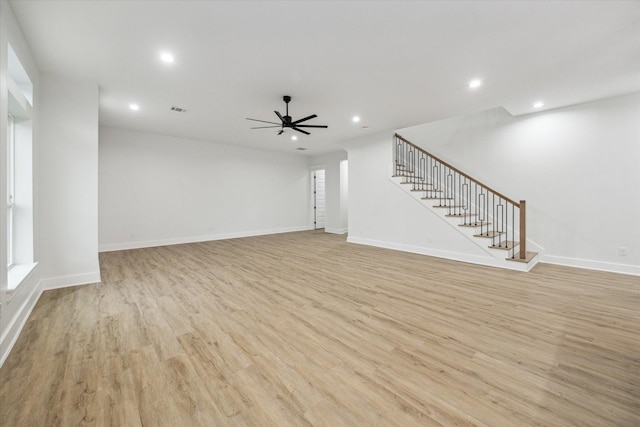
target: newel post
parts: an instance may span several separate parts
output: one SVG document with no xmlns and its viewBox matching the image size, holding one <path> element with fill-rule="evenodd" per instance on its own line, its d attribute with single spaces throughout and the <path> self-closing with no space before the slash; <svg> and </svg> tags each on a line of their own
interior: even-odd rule
<svg viewBox="0 0 640 427">
<path fill-rule="evenodd" d="M 519 235 L 519 239 L 520 253 L 519 258 L 523 261 L 526 257 L 526 200 L 520 200 L 520 208 L 519 217 L 520 215 L 519 222 L 520 222 L 519 227 L 520 228 Z"/>
</svg>

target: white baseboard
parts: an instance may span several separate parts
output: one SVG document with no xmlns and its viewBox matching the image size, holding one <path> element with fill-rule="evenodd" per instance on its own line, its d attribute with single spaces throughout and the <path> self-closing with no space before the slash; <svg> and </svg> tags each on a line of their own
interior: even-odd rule
<svg viewBox="0 0 640 427">
<path fill-rule="evenodd" d="M 75 275 L 58 277 L 52 278 L 42 279 L 41 284 L 43 291 L 88 284 L 101 282 L 100 272 L 95 272 Z"/>
<path fill-rule="evenodd" d="M 529 264 L 504 260 L 499 260 L 490 256 L 485 257 L 461 253 L 439 250 L 435 249 L 383 241 L 349 236 L 346 242 L 389 249 L 447 259 L 455 261 L 463 262 L 518 271 L 528 271 L 534 266 Z"/>
<path fill-rule="evenodd" d="M 347 228 L 325 228 L 325 232 L 335 234 L 346 234 L 347 232 Z"/>
<path fill-rule="evenodd" d="M 640 276 L 640 266 L 634 265 L 614 263 L 566 257 L 545 254 L 541 257 L 540 262 L 586 269 L 610 272 L 631 275 Z"/>
<path fill-rule="evenodd" d="M 98 248 L 99 252 L 106 252 L 122 250 L 134 249 L 182 244 L 238 238 L 273 234 L 277 234 L 309 230 L 313 228 L 309 226 L 297 226 L 295 227 L 288 227 L 273 229 L 247 231 L 207 235 L 185 237 L 144 241 L 100 244 Z"/>
<path fill-rule="evenodd" d="M 40 282 L 35 286 L 33 286 L 28 296 L 17 310 L 13 316 L 7 323 L 5 329 L 0 335 L 0 368 L 7 358 L 16 342 L 30 315 L 42 293 L 42 283 Z M 8 311 L 8 307 L 2 307 L 3 315 L 7 315 Z"/>
</svg>

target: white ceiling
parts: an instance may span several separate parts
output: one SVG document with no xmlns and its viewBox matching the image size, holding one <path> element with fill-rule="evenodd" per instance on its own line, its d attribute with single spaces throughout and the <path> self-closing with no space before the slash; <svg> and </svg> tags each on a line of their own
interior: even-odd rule
<svg viewBox="0 0 640 427">
<path fill-rule="evenodd" d="M 94 82 L 100 85 L 100 121 L 103 125 L 210 141 L 289 151 L 302 145 L 312 154 L 335 150 L 341 141 L 362 136 L 367 132 L 386 131 L 501 106 L 515 114 L 530 113 L 534 101 L 543 100 L 547 109 L 640 90 L 640 1 L 388 1 L 15 1 L 10 2 L 42 71 Z M 310 136 L 301 135 L 295 144 L 286 133 L 276 137 L 276 129 L 248 129 L 256 124 L 245 117 L 274 121 L 273 109 L 284 113 L 283 95 L 291 95 L 290 112 L 294 120 L 314 113 L 319 116 L 308 124 L 328 124 L 328 129 L 313 129 Z M 158 55 L 164 50 L 172 52 L 177 60 L 171 65 L 162 64 Z M 466 87 L 471 78 L 481 78 L 484 84 L 474 91 Z M 169 110 L 173 105 L 188 109 L 183 115 Z M 127 109 L 132 101 L 141 105 L 137 113 Z M 356 125 L 350 120 L 357 113 L 363 121 Z"/>
</svg>

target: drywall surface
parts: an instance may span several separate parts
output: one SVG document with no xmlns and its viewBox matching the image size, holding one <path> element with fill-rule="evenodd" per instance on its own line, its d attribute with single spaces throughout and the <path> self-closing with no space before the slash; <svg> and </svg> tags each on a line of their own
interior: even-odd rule
<svg viewBox="0 0 640 427">
<path fill-rule="evenodd" d="M 45 289 L 100 281 L 98 254 L 98 116 L 99 97 L 98 85 L 91 82 L 82 82 L 46 74 L 42 77 L 40 116 L 40 193 L 42 269 Z"/>
<path fill-rule="evenodd" d="M 34 94 L 32 121 L 37 124 L 38 117 L 40 74 L 30 49 L 14 16 L 8 1 L 2 0 L 0 4 L 0 168 L 0 200 L 7 200 L 8 176 L 6 172 L 7 158 L 7 116 L 9 112 L 8 100 L 9 96 L 8 81 L 9 77 L 8 64 L 8 44 L 12 47 L 33 84 Z M 8 290 L 7 251 L 7 218 L 6 209 L 2 208 L 0 212 L 0 278 L 0 367 L 5 360 L 18 337 L 31 311 L 35 305 L 42 291 L 40 266 L 36 266 L 17 289 Z M 37 179 L 39 172 L 37 168 L 39 142 L 37 127 L 33 133 L 32 145 L 33 167 L 33 202 L 37 207 L 38 190 Z M 28 233 L 26 238 L 33 238 L 33 261 L 41 262 L 38 234 L 38 211 L 34 209 L 33 216 L 27 219 L 33 220 L 33 234 Z"/>
<path fill-rule="evenodd" d="M 541 261 L 635 274 L 640 274 L 640 228 L 637 224 L 640 213 L 640 128 L 640 94 L 630 94 L 515 118 L 500 108 L 471 115 L 398 130 L 402 136 L 513 199 L 527 201 L 528 238 L 545 249 Z"/>
<path fill-rule="evenodd" d="M 309 229 L 309 159 L 302 156 L 133 131 L 105 127 L 100 129 L 99 182 L 99 237 L 101 251 L 209 240 Z"/>
</svg>

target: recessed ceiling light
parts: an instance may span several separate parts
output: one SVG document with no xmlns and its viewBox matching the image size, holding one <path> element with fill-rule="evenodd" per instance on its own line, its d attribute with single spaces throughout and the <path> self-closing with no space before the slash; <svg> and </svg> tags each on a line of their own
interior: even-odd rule
<svg viewBox="0 0 640 427">
<path fill-rule="evenodd" d="M 356 123 L 360 122 L 360 117 L 358 116 L 354 116 L 352 119 L 353 122 Z"/>
<path fill-rule="evenodd" d="M 475 80 L 471 80 L 468 85 L 469 88 L 474 89 L 479 87 L 482 85 L 482 81 L 479 79 L 473 79 Z"/>
<path fill-rule="evenodd" d="M 533 108 L 540 108 L 544 106 L 544 103 L 542 101 L 538 101 L 533 104 Z"/>
<path fill-rule="evenodd" d="M 295 141 L 299 138 L 295 135 L 293 135 L 291 138 L 291 140 Z"/>
<path fill-rule="evenodd" d="M 133 104 L 129 104 L 129 109 L 133 110 L 134 111 L 138 111 L 140 108 L 138 104 L 132 103 Z"/>
<path fill-rule="evenodd" d="M 160 58 L 163 62 L 168 63 L 173 63 L 175 60 L 174 56 L 171 54 L 167 52 L 163 52 L 165 53 L 161 53 Z"/>
</svg>

